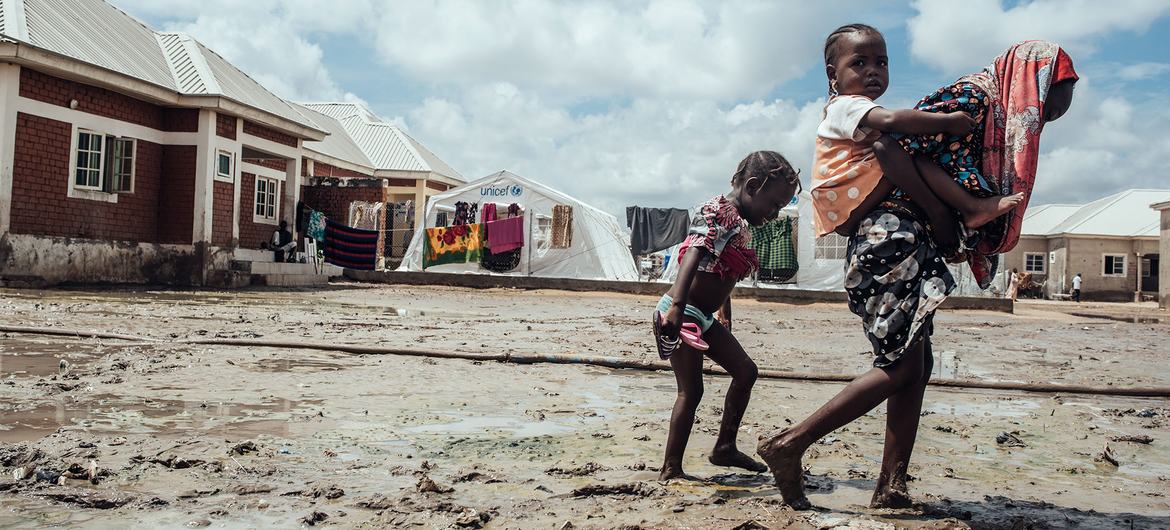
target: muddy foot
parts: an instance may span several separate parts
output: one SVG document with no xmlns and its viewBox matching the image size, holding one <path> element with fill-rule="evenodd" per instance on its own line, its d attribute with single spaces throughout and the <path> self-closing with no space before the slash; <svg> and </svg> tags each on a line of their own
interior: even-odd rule
<svg viewBox="0 0 1170 530">
<path fill-rule="evenodd" d="M 733 447 L 728 449 L 714 449 L 709 457 L 709 462 L 718 466 L 731 467 L 735 467 L 758 473 L 768 471 L 768 467 Z"/>
<path fill-rule="evenodd" d="M 681 480 L 698 482 L 702 482 L 703 480 L 692 475 L 687 474 L 679 467 L 670 466 L 664 465 L 660 473 L 658 480 L 663 482 L 671 480 Z"/>
<path fill-rule="evenodd" d="M 813 507 L 803 492 L 803 474 L 801 464 L 803 449 L 786 439 L 787 430 L 768 437 L 762 438 L 758 445 L 757 452 L 764 460 L 773 472 L 776 484 L 781 493 L 784 503 L 796 510 L 806 510 Z"/>
<path fill-rule="evenodd" d="M 870 508 L 876 508 L 901 509 L 914 507 L 915 503 L 907 492 L 894 489 L 887 489 L 883 491 L 876 491 L 871 499 Z"/>
<path fill-rule="evenodd" d="M 978 207 L 973 211 L 963 212 L 964 224 L 967 228 L 974 229 L 978 228 L 1007 213 L 1019 205 L 1023 201 L 1024 193 L 1017 193 L 1009 196 L 997 197 L 992 197 L 978 200 Z"/>
</svg>

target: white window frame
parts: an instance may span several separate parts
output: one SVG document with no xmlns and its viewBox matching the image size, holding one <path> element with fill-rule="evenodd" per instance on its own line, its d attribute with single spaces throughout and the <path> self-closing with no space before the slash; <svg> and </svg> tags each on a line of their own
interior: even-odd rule
<svg viewBox="0 0 1170 530">
<path fill-rule="evenodd" d="M 74 137 L 70 179 L 73 189 L 103 192 L 103 177 L 105 162 L 105 146 L 106 134 L 87 129 L 78 128 Z M 82 152 L 80 140 L 83 134 L 93 138 L 97 138 L 101 144 L 97 150 L 92 149 L 92 145 L 83 151 L 89 159 L 96 153 L 99 164 L 97 168 L 93 168 L 88 165 L 82 166 L 80 158 Z M 78 183 L 78 171 L 86 171 L 89 175 L 96 171 L 97 177 L 96 185 L 88 184 L 90 178 L 86 178 L 86 184 Z"/>
<path fill-rule="evenodd" d="M 236 167 L 235 154 L 231 151 L 223 149 L 217 149 L 215 159 L 215 180 L 231 183 L 235 183 Z M 220 158 L 224 156 L 228 157 L 229 165 L 228 173 L 221 173 Z"/>
<path fill-rule="evenodd" d="M 1127 254 L 1106 253 L 1102 255 L 1102 277 L 1126 277 L 1128 269 Z M 1120 274 L 1116 273 L 1113 273 L 1107 269 L 1108 258 L 1121 258 L 1121 267 L 1122 271 Z"/>
<path fill-rule="evenodd" d="M 817 260 L 843 260 L 847 259 L 849 238 L 835 233 L 830 233 L 816 239 L 814 246 L 814 258 Z"/>
<path fill-rule="evenodd" d="M 112 188 L 111 180 L 105 173 L 103 176 L 103 184 L 110 184 L 110 189 L 105 191 L 109 193 L 133 194 L 135 189 L 136 163 L 136 154 L 137 140 L 133 138 L 123 137 L 118 137 L 111 135 L 106 135 L 105 139 L 108 146 L 111 142 L 129 142 L 130 146 L 130 152 L 129 156 L 130 168 L 128 176 L 129 180 L 129 186 L 121 190 L 116 190 Z M 112 149 L 108 158 L 112 161 L 117 162 L 122 162 L 113 160 Z M 107 168 L 112 171 L 104 172 L 110 175 L 116 170 L 112 168 Z M 123 161 L 126 157 L 124 151 L 123 153 Z"/>
<path fill-rule="evenodd" d="M 280 209 L 281 193 L 281 181 L 277 179 L 257 175 L 255 178 L 254 189 L 254 198 L 252 206 L 253 222 L 263 224 L 278 225 L 278 221 Z M 262 181 L 264 185 L 263 197 L 269 197 L 273 200 L 270 205 L 267 201 L 261 203 L 262 198 L 261 185 Z M 263 207 L 263 213 L 257 213 L 258 207 Z"/>
<path fill-rule="evenodd" d="M 1047 257 L 1044 252 L 1025 252 L 1024 255 L 1023 267 L 1022 268 L 1025 273 L 1042 274 L 1046 274 L 1047 264 Z M 1039 270 L 1033 270 L 1029 268 L 1029 258 L 1037 258 L 1040 266 Z"/>
</svg>

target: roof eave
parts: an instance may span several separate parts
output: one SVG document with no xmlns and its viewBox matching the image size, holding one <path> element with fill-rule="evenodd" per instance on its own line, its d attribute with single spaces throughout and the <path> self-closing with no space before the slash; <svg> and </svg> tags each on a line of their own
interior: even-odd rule
<svg viewBox="0 0 1170 530">
<path fill-rule="evenodd" d="M 1151 207 L 1152 209 L 1161 211 L 1170 209 L 1170 201 L 1165 201 L 1167 202 L 1163 202 L 1152 204 Z"/>
<path fill-rule="evenodd" d="M 371 177 L 377 177 L 375 169 L 371 167 L 337 158 L 306 146 L 305 150 L 307 153 L 306 158 L 313 160 L 322 162 L 336 167 L 368 174 Z"/>
<path fill-rule="evenodd" d="M 24 43 L 0 43 L 0 57 L 13 63 L 36 68 L 54 76 L 121 93 L 159 105 L 216 109 L 247 118 L 262 124 L 274 127 L 304 139 L 318 141 L 323 140 L 328 133 L 261 110 L 219 94 L 198 95 L 192 94 L 182 94 L 169 87 L 165 87 L 142 79 Z"/>
</svg>

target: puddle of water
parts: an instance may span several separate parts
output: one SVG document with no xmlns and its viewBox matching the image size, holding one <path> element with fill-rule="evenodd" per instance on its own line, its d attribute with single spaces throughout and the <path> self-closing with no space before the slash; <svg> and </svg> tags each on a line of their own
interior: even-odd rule
<svg viewBox="0 0 1170 530">
<path fill-rule="evenodd" d="M 251 366 L 254 370 L 262 372 L 307 372 L 336 371 L 344 369 L 347 365 L 320 360 L 300 359 L 263 359 L 256 362 Z"/>
<path fill-rule="evenodd" d="M 153 433 L 177 430 L 194 430 L 217 435 L 254 436 L 259 434 L 288 435 L 290 426 L 288 419 L 296 412 L 308 406 L 320 404 L 320 400 L 307 400 L 299 401 L 280 399 L 258 404 L 206 404 L 186 401 L 156 400 L 126 403 L 109 396 L 88 397 L 83 403 L 68 397 L 25 410 L 0 412 L 0 442 L 15 442 L 36 440 L 61 428 L 110 433 Z"/>
<path fill-rule="evenodd" d="M 537 421 L 528 417 L 498 416 L 483 416 L 464 417 L 451 422 L 420 425 L 402 428 L 401 431 L 413 434 L 464 435 L 506 432 L 516 438 L 529 438 L 548 435 L 562 434 L 574 431 L 577 427 L 549 420 Z M 446 411 L 446 415 L 457 416 L 461 411 Z"/>
<path fill-rule="evenodd" d="M 940 403 L 935 401 L 924 409 L 935 413 L 960 416 L 981 416 L 1007 418 L 1024 417 L 1040 408 L 1040 403 L 1037 401 L 1017 399 L 1010 400 L 1002 399 L 994 399 L 987 402 Z"/>
<path fill-rule="evenodd" d="M 1153 324 L 1162 323 L 1166 320 L 1160 317 L 1132 316 L 1105 315 L 1101 314 L 1082 313 L 1074 312 L 1070 315 L 1074 316 L 1086 318 L 1100 319 L 1126 323 L 1141 324 Z"/>
<path fill-rule="evenodd" d="M 84 364 L 100 353 L 104 348 L 94 344 L 85 344 L 75 343 L 66 338 L 64 342 L 46 342 L 11 339 L 0 345 L 0 377 L 19 376 L 31 376 L 42 377 L 61 373 L 61 361 L 66 360 L 69 366 L 74 367 Z"/>
</svg>

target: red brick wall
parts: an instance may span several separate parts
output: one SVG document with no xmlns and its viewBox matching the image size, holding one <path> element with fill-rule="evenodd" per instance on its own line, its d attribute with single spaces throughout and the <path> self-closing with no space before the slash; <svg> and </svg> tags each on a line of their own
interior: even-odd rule
<svg viewBox="0 0 1170 530">
<path fill-rule="evenodd" d="M 163 130 L 171 132 L 197 132 L 199 112 L 197 109 L 175 108 L 163 108 Z"/>
<path fill-rule="evenodd" d="M 260 249 L 260 244 L 271 240 L 273 232 L 277 229 L 276 225 L 252 222 L 255 211 L 255 174 L 242 172 L 240 180 L 240 222 L 238 247 L 248 249 Z M 282 198 L 279 203 L 278 221 L 283 218 L 283 213 L 288 206 Z M 280 194 L 284 192 L 282 183 Z M 294 226 L 289 228 L 295 230 Z"/>
<path fill-rule="evenodd" d="M 446 191 L 452 187 L 442 183 L 427 180 L 426 187 L 434 190 L 441 191 Z"/>
<path fill-rule="evenodd" d="M 213 218 L 212 245 L 223 247 L 230 246 L 232 241 L 234 185 L 229 183 L 217 181 L 213 183 Z"/>
<path fill-rule="evenodd" d="M 416 185 L 416 181 L 408 179 L 404 179 L 390 178 L 388 180 L 390 186 L 396 186 L 413 187 Z"/>
<path fill-rule="evenodd" d="M 388 188 L 368 186 L 338 187 L 334 186 L 302 186 L 301 201 L 309 207 L 324 213 L 326 217 L 344 224 L 349 222 L 349 213 L 350 203 L 355 201 L 376 202 L 385 202 L 389 200 Z M 383 229 L 386 225 L 386 208 L 380 210 L 378 226 Z M 377 251 L 379 256 L 383 255 L 385 242 L 385 237 L 380 237 L 378 242 Z"/>
<path fill-rule="evenodd" d="M 158 234 L 156 222 L 162 153 L 159 144 L 138 140 L 136 150 L 134 193 L 120 194 L 117 203 L 112 203 L 68 197 L 71 136 L 71 124 L 18 112 L 13 176 L 12 215 L 12 233 L 141 242 L 155 242 Z"/>
<path fill-rule="evenodd" d="M 236 132 L 237 120 L 235 117 L 216 113 L 216 133 L 218 136 L 234 140 L 237 138 Z"/>
<path fill-rule="evenodd" d="M 245 120 L 243 129 L 245 133 L 271 141 L 292 147 L 297 147 L 297 139 L 292 136 L 281 133 L 260 125 Z"/>
<path fill-rule="evenodd" d="M 374 175 L 336 167 L 319 161 L 315 161 L 314 166 L 313 177 L 332 177 L 355 178 L 370 178 Z"/>
<path fill-rule="evenodd" d="M 158 201 L 158 230 L 160 243 L 189 244 L 193 241 L 194 207 L 197 148 L 193 146 L 169 146 L 162 146 L 162 185 Z"/>
<path fill-rule="evenodd" d="M 25 67 L 21 69 L 21 76 L 19 92 L 21 96 L 56 105 L 67 107 L 72 99 L 79 102 L 78 111 L 85 112 L 149 127 L 159 130 L 165 130 L 164 108 L 132 98 L 116 92 L 54 77 Z"/>
<path fill-rule="evenodd" d="M 287 170 L 287 161 L 280 159 L 244 159 L 243 162 L 254 165 L 265 167 L 279 171 L 283 173 Z"/>
</svg>

